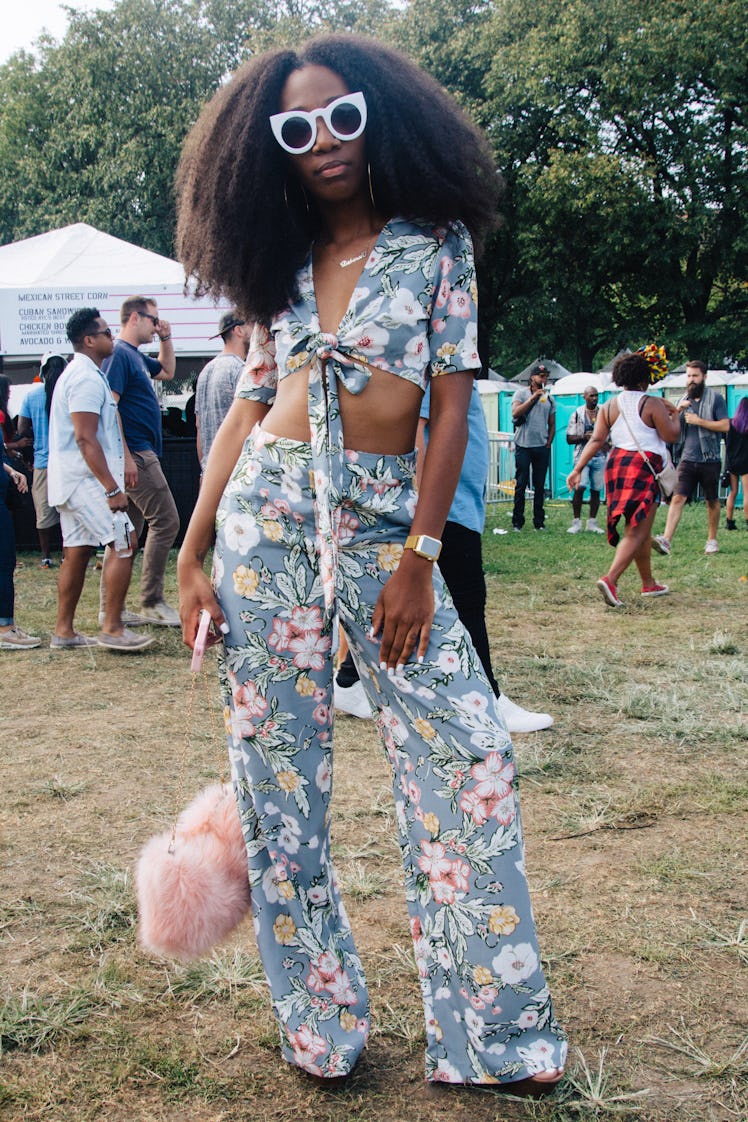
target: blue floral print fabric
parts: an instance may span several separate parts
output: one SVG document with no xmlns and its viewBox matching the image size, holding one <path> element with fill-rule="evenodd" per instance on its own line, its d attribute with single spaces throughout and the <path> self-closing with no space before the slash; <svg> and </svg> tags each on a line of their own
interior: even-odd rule
<svg viewBox="0 0 748 1122">
<path fill-rule="evenodd" d="M 567 1043 L 556 1021 L 541 965 L 526 879 L 512 744 L 469 638 L 458 619 L 437 568 L 434 572 L 436 611 L 426 657 L 392 677 L 378 667 L 378 643 L 369 637 L 373 609 L 381 588 L 398 565 L 415 509 L 414 455 L 380 456 L 343 449 L 330 518 L 337 563 L 330 574 L 337 608 L 391 765 L 410 921 L 426 1019 L 426 1077 L 431 1081 L 484 1084 L 512 1081 L 563 1066 Z M 316 1075 L 339 1076 L 351 1071 L 370 1031 L 367 987 L 330 858 L 329 810 L 332 782 L 332 619 L 327 615 L 315 513 L 319 484 L 312 445 L 273 436 L 257 427 L 247 440 L 219 507 L 213 579 L 228 624 L 222 675 L 233 777 L 246 840 L 256 933 L 287 1060 Z"/>
<path fill-rule="evenodd" d="M 472 245 L 468 232 L 460 222 L 443 230 L 396 217 L 386 224 L 373 247 L 336 334 L 322 333 L 320 327 L 314 288 L 311 256 L 297 277 L 298 296 L 267 329 L 255 327 L 245 368 L 235 396 L 272 403 L 278 380 L 305 366 L 321 351 L 334 355 L 336 379 L 351 393 L 361 393 L 372 373 L 364 363 L 402 377 L 425 390 L 428 377 L 481 367 L 477 346 L 477 293 Z"/>
<path fill-rule="evenodd" d="M 278 380 L 304 367 L 307 371 L 314 471 L 316 475 L 316 540 L 323 586 L 325 621 L 333 617 L 337 548 L 331 513 L 340 503 L 344 443 L 339 404 L 339 385 L 358 395 L 366 387 L 374 365 L 425 388 L 428 378 L 481 365 L 477 352 L 477 297 L 472 242 L 464 225 L 457 223 L 447 229 L 438 229 L 395 218 L 384 226 L 369 256 L 336 334 L 321 332 L 315 296 L 311 255 L 298 277 L 298 299 L 271 324 L 270 334 L 256 327 L 246 365 L 237 387 L 236 397 L 272 403 Z"/>
</svg>

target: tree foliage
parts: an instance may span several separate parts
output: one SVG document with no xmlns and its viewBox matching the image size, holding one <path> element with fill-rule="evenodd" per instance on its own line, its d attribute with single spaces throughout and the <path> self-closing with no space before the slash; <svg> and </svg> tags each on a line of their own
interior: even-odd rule
<svg viewBox="0 0 748 1122">
<path fill-rule="evenodd" d="M 695 353 L 720 364 L 728 354 L 745 354 L 745 313 L 748 306 L 746 220 L 748 216 L 747 52 L 748 34 L 742 5 L 732 0 L 698 6 L 678 0 L 572 0 L 562 11 L 548 0 L 528 4 L 507 0 L 495 6 L 487 33 L 493 44 L 493 62 L 484 87 L 493 112 L 491 131 L 509 183 L 510 219 L 517 234 L 508 313 L 499 336 L 513 341 L 531 309 L 544 340 L 587 369 L 599 353 L 655 336 L 666 340 L 676 355 Z"/>
<path fill-rule="evenodd" d="M 63 43 L 42 42 L 37 57 L 22 52 L 0 69 L 0 160 L 4 170 L 0 190 L 0 240 L 11 241 L 75 221 L 86 221 L 110 233 L 169 256 L 173 251 L 175 204 L 172 183 L 183 140 L 207 98 L 250 53 L 282 40 L 289 41 L 313 27 L 333 29 L 372 19 L 367 0 L 350 0 L 336 12 L 336 18 L 324 15 L 322 7 L 290 0 L 283 6 L 263 0 L 177 0 L 119 0 L 111 12 L 74 13 Z"/>
<path fill-rule="evenodd" d="M 506 186 L 502 223 L 481 265 L 482 341 L 492 361 L 510 373 L 539 353 L 554 354 L 571 367 L 593 369 L 622 346 L 657 338 L 679 359 L 690 352 L 720 365 L 728 355 L 745 361 L 748 299 L 748 28 L 740 0 L 715 0 L 709 5 L 676 0 L 572 0 L 561 6 L 548 0 L 457 0 L 447 8 L 433 0 L 386 5 L 370 0 L 234 0 L 118 0 L 112 11 L 74 14 L 63 42 L 41 41 L 35 54 L 20 53 L 0 68 L 0 241 L 10 241 L 80 219 L 161 253 L 171 254 L 174 222 L 173 174 L 184 137 L 205 100 L 234 68 L 254 51 L 297 42 L 313 31 L 351 29 L 373 34 L 400 46 L 439 79 L 489 133 Z"/>
</svg>

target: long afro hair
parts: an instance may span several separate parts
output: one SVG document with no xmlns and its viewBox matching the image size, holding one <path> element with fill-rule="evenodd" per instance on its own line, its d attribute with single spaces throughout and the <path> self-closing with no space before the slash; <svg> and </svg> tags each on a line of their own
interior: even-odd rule
<svg viewBox="0 0 748 1122">
<path fill-rule="evenodd" d="M 322 228 L 318 210 L 296 181 L 288 158 L 272 136 L 268 118 L 279 109 L 282 90 L 290 73 L 307 65 L 325 66 L 340 76 L 351 91 L 362 90 L 367 102 L 366 150 L 376 211 L 387 217 L 419 218 L 439 226 L 461 219 L 480 249 L 482 235 L 496 224 L 500 182 L 488 143 L 450 94 L 402 54 L 367 38 L 341 34 L 312 38 L 297 51 L 282 49 L 265 52 L 245 63 L 205 107 L 186 140 L 176 180 L 178 201 L 177 252 L 188 276 L 195 277 L 200 292 L 229 299 L 251 320 L 267 323 L 295 295 L 295 277 Z"/>
</svg>

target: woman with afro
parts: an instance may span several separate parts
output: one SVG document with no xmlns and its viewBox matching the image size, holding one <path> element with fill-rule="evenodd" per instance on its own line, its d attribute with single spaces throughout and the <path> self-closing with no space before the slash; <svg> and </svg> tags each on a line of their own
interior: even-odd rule
<svg viewBox="0 0 748 1122">
<path fill-rule="evenodd" d="M 343 625 L 392 768 L 408 906 L 426 1016 L 428 1081 L 501 1086 L 514 1094 L 551 1091 L 561 1076 L 566 1050 L 542 970 L 527 887 L 511 740 L 469 638 L 458 619 L 434 561 L 464 455 L 467 411 L 477 358 L 474 244 L 495 220 L 497 177 L 486 142 L 442 88 L 397 52 L 354 36 L 329 36 L 253 58 L 213 97 L 188 138 L 179 170 L 178 249 L 186 271 L 207 292 L 230 299 L 257 327 L 235 400 L 211 451 L 200 495 L 178 560 L 184 640 L 193 645 L 199 611 L 207 607 L 225 645 L 222 666 L 233 776 L 247 849 L 256 930 L 286 1059 L 317 1078 L 342 1078 L 352 1071 L 370 1031 L 366 983 L 331 863 L 329 825 L 332 761 L 332 638 L 336 618 Z M 414 449 L 420 401 L 431 384 L 430 438 L 417 493 Z M 202 570 L 216 529 L 212 582 Z"/>
</svg>

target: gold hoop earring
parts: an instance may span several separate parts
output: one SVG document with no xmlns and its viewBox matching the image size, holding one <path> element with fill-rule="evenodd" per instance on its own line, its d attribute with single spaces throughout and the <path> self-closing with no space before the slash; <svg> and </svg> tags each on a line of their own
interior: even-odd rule
<svg viewBox="0 0 748 1122">
<path fill-rule="evenodd" d="M 305 209 L 307 216 L 310 214 L 310 209 L 309 199 L 303 185 L 299 184 L 299 188 L 304 202 Z M 287 181 L 284 181 L 283 195 L 286 208 L 291 209 L 288 197 L 287 185 Z"/>
<path fill-rule="evenodd" d="M 369 188 L 369 194 L 372 206 L 375 211 L 376 209 L 376 205 L 374 197 L 372 181 L 372 176 L 371 167 L 370 163 L 367 163 L 368 184 Z"/>
</svg>

